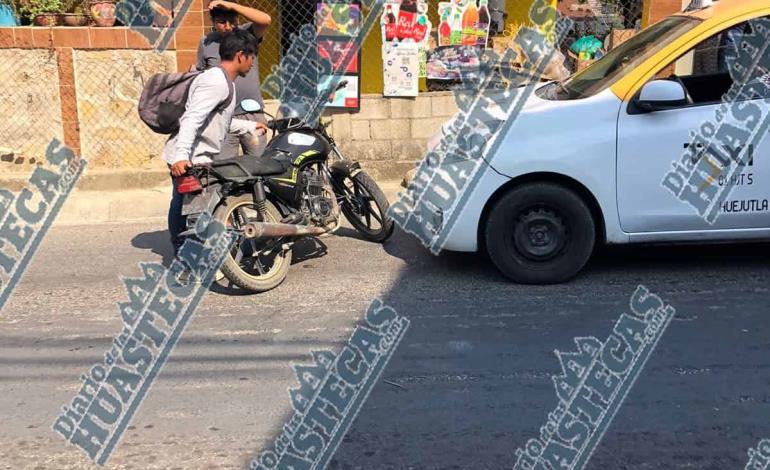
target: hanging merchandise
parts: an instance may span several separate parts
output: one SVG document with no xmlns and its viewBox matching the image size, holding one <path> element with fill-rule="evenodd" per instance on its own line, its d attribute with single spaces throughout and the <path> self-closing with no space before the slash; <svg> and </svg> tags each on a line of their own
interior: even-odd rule
<svg viewBox="0 0 770 470">
<path fill-rule="evenodd" d="M 463 14 L 462 25 L 462 45 L 473 46 L 477 44 L 478 40 L 477 29 L 479 16 L 475 1 L 471 1 L 467 6 Z"/>
<path fill-rule="evenodd" d="M 438 32 L 438 46 L 446 46 L 450 45 L 457 46 L 477 46 L 486 47 L 488 42 L 491 20 L 488 0 L 467 0 L 455 0 L 451 2 L 442 2 L 438 4 L 438 15 L 441 19 Z"/>
<path fill-rule="evenodd" d="M 413 97 L 418 95 L 419 89 L 419 77 L 426 75 L 426 46 L 430 37 L 432 25 L 427 15 L 428 7 L 425 0 L 387 0 L 381 21 L 383 48 L 382 52 L 385 88 L 384 95 L 390 97 Z"/>
<path fill-rule="evenodd" d="M 416 0 L 402 0 L 399 10 L 398 21 L 398 39 L 402 41 L 406 39 L 413 38 L 414 36 L 413 28 L 416 23 L 417 9 Z"/>
<path fill-rule="evenodd" d="M 397 35 L 398 25 L 396 17 L 393 11 L 393 5 L 387 4 L 386 11 L 382 21 L 382 26 L 384 34 L 385 41 L 392 41 L 396 39 Z"/>
<path fill-rule="evenodd" d="M 454 12 L 452 16 L 452 21 L 450 24 L 451 28 L 450 41 L 450 45 L 461 45 L 462 41 L 462 28 L 461 11 L 458 9 L 454 9 Z"/>
<path fill-rule="evenodd" d="M 427 42 L 432 25 L 427 15 L 428 8 L 426 0 L 387 0 L 381 21 L 381 27 L 383 43 L 392 42 L 412 42 L 417 44 L 421 44 Z"/>
<path fill-rule="evenodd" d="M 489 0 L 454 0 L 450 2 L 439 2 L 438 7 L 438 13 L 441 20 L 438 30 L 438 47 L 427 52 L 427 78 L 437 80 L 459 80 L 464 72 L 471 72 L 479 66 L 481 53 L 488 46 L 491 20 L 489 4 Z"/>
<path fill-rule="evenodd" d="M 488 0 L 480 0 L 480 4 L 478 12 L 478 23 L 476 32 L 477 34 L 477 45 L 479 46 L 486 47 L 488 43 L 490 24 L 490 17 L 488 5 Z"/>
<path fill-rule="evenodd" d="M 438 31 L 439 38 L 438 43 L 439 46 L 446 46 L 451 45 L 451 35 L 452 29 L 450 25 L 450 10 L 447 8 L 441 16 L 441 22 Z"/>
</svg>

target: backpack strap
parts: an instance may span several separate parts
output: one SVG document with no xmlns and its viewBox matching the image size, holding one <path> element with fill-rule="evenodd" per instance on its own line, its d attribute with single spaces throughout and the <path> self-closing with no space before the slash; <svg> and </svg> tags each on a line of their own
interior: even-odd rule
<svg viewBox="0 0 770 470">
<path fill-rule="evenodd" d="M 235 86 L 233 81 L 231 81 L 229 77 L 223 68 L 219 67 L 222 71 L 224 75 L 228 85 L 228 96 L 220 105 L 217 109 L 217 112 L 221 112 L 225 110 L 231 103 L 234 97 Z"/>
</svg>

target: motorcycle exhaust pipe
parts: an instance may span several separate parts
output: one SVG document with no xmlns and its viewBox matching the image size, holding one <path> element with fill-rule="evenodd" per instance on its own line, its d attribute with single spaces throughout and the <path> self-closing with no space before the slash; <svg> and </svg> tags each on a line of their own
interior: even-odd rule
<svg viewBox="0 0 770 470">
<path fill-rule="evenodd" d="M 275 223 L 253 222 L 246 224 L 243 228 L 244 235 L 247 239 L 264 238 L 272 238 L 296 236 L 317 236 L 326 233 L 327 229 L 321 227 L 302 225 Z"/>
</svg>

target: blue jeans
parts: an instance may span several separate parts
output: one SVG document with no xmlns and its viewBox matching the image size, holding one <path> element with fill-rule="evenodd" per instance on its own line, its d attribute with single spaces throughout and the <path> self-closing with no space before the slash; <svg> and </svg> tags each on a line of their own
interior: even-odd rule
<svg viewBox="0 0 770 470">
<path fill-rule="evenodd" d="M 178 190 L 178 184 L 176 178 L 172 177 L 173 192 L 168 215 L 168 229 L 174 250 L 176 256 L 184 241 L 180 234 L 187 230 L 186 223 L 186 216 L 182 216 L 184 197 Z"/>
</svg>

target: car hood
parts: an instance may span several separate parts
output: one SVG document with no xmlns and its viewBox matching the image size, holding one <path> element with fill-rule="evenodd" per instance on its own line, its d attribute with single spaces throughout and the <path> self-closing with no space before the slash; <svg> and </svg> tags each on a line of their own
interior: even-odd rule
<svg viewBox="0 0 770 470">
<path fill-rule="evenodd" d="M 555 156 L 567 156 L 562 146 L 571 145 L 578 147 L 587 139 L 614 140 L 615 134 L 607 131 L 606 126 L 615 127 L 621 101 L 608 89 L 596 95 L 584 99 L 570 100 L 552 100 L 540 98 L 532 89 L 521 88 L 516 90 L 516 100 L 508 111 L 506 121 L 494 135 L 490 136 L 490 141 L 484 153 L 486 162 L 498 172 L 507 176 L 514 176 L 524 171 L 524 167 L 519 168 L 516 163 Z M 572 152 L 571 154 L 579 155 L 579 152 Z"/>
</svg>

